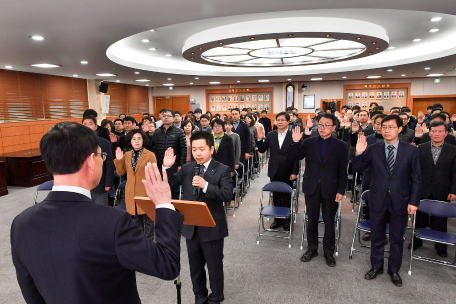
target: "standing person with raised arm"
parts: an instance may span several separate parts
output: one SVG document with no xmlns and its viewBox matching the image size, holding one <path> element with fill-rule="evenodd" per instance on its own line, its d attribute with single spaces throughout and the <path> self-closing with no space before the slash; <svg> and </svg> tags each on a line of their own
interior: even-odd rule
<svg viewBox="0 0 456 304">
<path fill-rule="evenodd" d="M 384 252 L 386 228 L 386 224 L 389 218 L 389 229 L 390 251 L 388 262 L 388 272 L 394 285 L 402 287 L 402 280 L 399 274 L 402 261 L 405 229 L 408 219 L 408 214 L 414 214 L 418 208 L 420 200 L 421 176 L 420 163 L 418 149 L 414 146 L 401 141 L 397 138 L 402 130 L 402 119 L 397 115 L 389 115 L 382 119 L 382 134 L 385 140 L 368 146 L 365 135 L 360 132 L 356 147 L 356 151 L 353 161 L 353 169 L 357 172 L 368 170 L 371 172 L 370 196 L 369 203 L 371 230 L 371 268 L 365 275 L 365 280 L 372 280 L 384 272 Z"/>
<path fill-rule="evenodd" d="M 323 245 L 324 257 L 328 266 L 332 267 L 336 267 L 336 261 L 333 255 L 335 248 L 335 234 L 334 219 L 338 209 L 338 204 L 343 197 L 347 182 L 347 166 L 348 162 L 347 153 L 347 145 L 343 142 L 332 136 L 332 132 L 336 129 L 336 118 L 333 114 L 326 113 L 319 115 L 318 126 L 318 136 L 309 137 L 311 133 L 310 126 L 313 122 L 309 119 L 305 129 L 305 135 L 306 139 L 301 142 L 303 135 L 299 127 L 294 128 L 292 136 L 294 142 L 291 146 L 290 156 L 295 162 L 305 158 L 305 170 L 302 185 L 302 189 L 305 196 L 306 207 L 308 218 L 308 227 L 307 232 L 308 248 L 301 258 L 301 262 L 308 262 L 314 257 L 318 256 L 318 222 L 321 208 L 323 220 L 325 225 L 325 232 L 323 240 Z"/>
</svg>

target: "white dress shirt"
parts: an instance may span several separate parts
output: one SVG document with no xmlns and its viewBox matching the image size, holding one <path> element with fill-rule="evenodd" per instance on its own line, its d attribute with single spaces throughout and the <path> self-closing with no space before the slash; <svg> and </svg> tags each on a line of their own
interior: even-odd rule
<svg viewBox="0 0 456 304">
<path fill-rule="evenodd" d="M 288 131 L 288 128 L 282 133 L 281 134 L 279 130 L 278 133 L 278 138 L 279 148 L 281 149 L 282 146 Z"/>
</svg>

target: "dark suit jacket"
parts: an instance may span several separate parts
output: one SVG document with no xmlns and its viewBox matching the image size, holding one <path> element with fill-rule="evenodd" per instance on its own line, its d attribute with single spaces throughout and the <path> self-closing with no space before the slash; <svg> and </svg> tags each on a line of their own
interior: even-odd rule
<svg viewBox="0 0 456 304">
<path fill-rule="evenodd" d="M 418 150 L 415 146 L 399 141 L 396 158 L 391 176 L 389 173 L 387 166 L 385 150 L 385 142 L 379 142 L 369 146 L 364 154 L 357 156 L 355 155 L 353 159 L 353 170 L 357 172 L 363 171 L 369 168 L 372 178 L 370 186 L 371 195 L 369 202 L 369 207 L 374 211 L 379 212 L 384 208 L 385 200 L 390 189 L 391 198 L 394 211 L 399 215 L 403 215 L 407 213 L 407 208 L 408 204 L 418 206 L 420 201 L 421 175 Z"/>
<path fill-rule="evenodd" d="M 11 229 L 11 246 L 13 262 L 16 268 L 17 278 L 26 303 L 70 304 L 89 303 L 123 304 L 128 303 L 141 303 L 136 286 L 136 271 L 167 280 L 173 280 L 180 273 L 180 241 L 179 232 L 184 216 L 177 212 L 167 209 L 157 209 L 155 223 L 156 243 L 145 238 L 143 233 L 131 219 L 131 215 L 117 209 L 94 204 L 89 198 L 81 194 L 69 192 L 50 192 L 44 201 L 25 210 L 14 219 Z"/>
<path fill-rule="evenodd" d="M 321 177 L 321 183 L 322 195 L 324 199 L 335 199 L 337 193 L 344 194 L 347 183 L 347 167 L 348 163 L 347 152 L 347 145 L 332 135 L 326 151 L 325 157 L 322 161 L 320 154 L 320 136 L 313 136 L 303 140 L 300 144 L 294 142 L 291 146 L 290 156 L 293 160 L 297 161 L 305 157 L 305 170 L 302 185 L 302 189 L 305 195 L 312 195 L 315 191 Z"/>
<path fill-rule="evenodd" d="M 448 194 L 456 194 L 456 147 L 452 146 L 447 143 L 443 145 L 441 153 L 435 165 L 432 155 L 431 148 L 431 141 L 418 146 L 420 161 L 422 181 L 421 198 L 424 199 L 432 197 L 433 200 L 447 201 Z"/>
<path fill-rule="evenodd" d="M 369 186 L 370 186 L 372 178 L 371 176 L 370 169 L 371 168 L 366 168 L 364 172 L 361 173 L 363 173 L 362 180 L 362 185 Z M 366 139 L 368 146 L 377 143 L 377 139 L 375 136 L 375 134 L 371 134 L 373 135 L 366 136 Z"/>
<path fill-rule="evenodd" d="M 208 187 L 205 194 L 201 189 L 198 196 L 193 196 L 193 190 L 192 181 L 194 174 L 194 169 L 197 165 L 196 161 L 183 165 L 179 171 L 173 175 L 168 174 L 168 178 L 171 189 L 182 184 L 183 192 L 183 200 L 196 201 L 200 201 L 206 203 L 216 223 L 216 227 L 197 227 L 200 239 L 205 242 L 221 239 L 228 236 L 228 229 L 226 216 L 223 203 L 231 201 L 233 190 L 232 182 L 230 172 L 230 168 L 212 159 L 203 178 L 208 182 Z M 187 225 L 183 226 L 182 235 L 189 240 L 193 237 L 195 226 Z M 168 168 L 167 173 L 172 171 Z"/>
<path fill-rule="evenodd" d="M 422 137 L 420 138 L 415 137 L 413 141 L 416 145 L 419 145 L 428 142 L 432 141 L 431 140 L 429 133 L 424 133 Z M 449 134 L 447 134 L 444 141 L 449 144 L 456 146 L 456 139 L 453 135 Z"/>
<path fill-rule="evenodd" d="M 99 137 L 100 143 L 100 147 L 102 151 L 107 153 L 106 159 L 103 163 L 103 172 L 100 181 L 99 185 L 92 190 L 97 193 L 105 193 L 105 187 L 113 187 L 114 181 L 114 165 L 112 152 L 111 147 L 111 143 L 103 138 Z"/>
<path fill-rule="evenodd" d="M 213 159 L 231 168 L 231 172 L 235 173 L 234 172 L 235 160 L 235 155 L 233 139 L 228 135 L 225 133 L 221 141 L 217 153 L 214 148 L 214 152 L 212 156 Z M 214 141 L 215 143 L 215 138 Z"/>
<path fill-rule="evenodd" d="M 292 132 L 288 130 L 281 149 L 279 146 L 278 137 L 278 131 L 274 130 L 269 133 L 264 139 L 256 142 L 259 152 L 262 153 L 270 149 L 270 155 L 268 167 L 268 177 L 274 177 L 279 173 L 280 178 L 289 181 L 290 175 L 293 174 L 297 175 L 299 171 L 299 161 L 293 161 L 290 157 L 290 147 L 293 142 L 292 137 Z"/>
<path fill-rule="evenodd" d="M 235 130 L 233 127 L 233 132 L 237 133 L 240 137 L 241 143 L 241 160 L 244 159 L 245 152 L 246 153 L 250 153 L 251 149 L 251 136 L 250 132 L 249 127 L 246 123 L 240 120 L 238 128 Z"/>
<path fill-rule="evenodd" d="M 259 123 L 261 123 L 264 127 L 265 131 L 265 135 L 269 133 L 271 130 L 272 132 L 272 126 L 271 121 L 268 117 L 264 118 L 263 117 L 259 119 Z"/>
<path fill-rule="evenodd" d="M 98 134 L 96 135 L 105 139 L 109 142 L 110 142 L 110 137 L 109 130 L 107 128 L 99 126 L 97 126 L 96 133 Z"/>
</svg>

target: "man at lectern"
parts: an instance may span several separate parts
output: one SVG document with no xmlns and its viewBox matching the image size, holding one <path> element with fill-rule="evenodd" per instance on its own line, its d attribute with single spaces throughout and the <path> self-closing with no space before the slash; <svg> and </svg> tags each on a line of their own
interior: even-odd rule
<svg viewBox="0 0 456 304">
<path fill-rule="evenodd" d="M 168 176 L 171 189 L 182 184 L 184 200 L 205 202 L 209 209 L 216 224 L 214 228 L 183 225 L 182 234 L 186 240 L 193 291 L 195 295 L 195 304 L 212 303 L 221 303 L 224 299 L 223 249 L 224 243 L 224 238 L 228 236 L 228 230 L 226 216 L 223 203 L 231 200 L 233 188 L 230 172 L 230 168 L 210 158 L 214 150 L 214 140 L 212 135 L 203 131 L 197 131 L 191 137 L 192 155 L 196 161 L 183 165 L 179 171 L 172 176 Z M 168 147 L 163 162 L 164 169 L 172 167 L 176 158 L 173 154 L 173 150 Z M 205 266 L 208 268 L 211 293 L 208 293 Z"/>
<path fill-rule="evenodd" d="M 92 200 L 90 191 L 99 184 L 106 155 L 102 153 L 97 134 L 85 126 L 72 122 L 60 122 L 42 137 L 40 144 L 41 153 L 48 169 L 54 178 L 54 187 L 44 201 L 25 210 L 14 219 L 11 229 L 11 245 L 12 257 L 21 291 L 27 303 L 97 303 L 110 304 L 141 303 L 136 286 L 136 271 L 166 280 L 172 280 L 178 276 L 180 269 L 180 230 L 183 220 L 183 215 L 175 211 L 171 203 L 171 192 L 168 184 L 162 180 L 156 164 L 146 166 L 146 181 L 143 181 L 149 198 L 156 204 L 156 219 L 155 223 L 156 243 L 145 238 L 144 234 L 135 224 L 128 213 L 111 207 L 95 204 Z"/>
</svg>

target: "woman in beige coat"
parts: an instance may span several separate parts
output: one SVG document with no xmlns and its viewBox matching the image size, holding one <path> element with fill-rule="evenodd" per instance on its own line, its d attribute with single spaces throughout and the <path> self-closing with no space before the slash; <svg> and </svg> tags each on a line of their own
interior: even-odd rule
<svg viewBox="0 0 456 304">
<path fill-rule="evenodd" d="M 151 163 L 157 163 L 155 154 L 144 148 L 148 144 L 149 138 L 141 129 L 134 129 L 127 134 L 126 141 L 131 143 L 133 150 L 123 153 L 120 148 L 117 148 L 114 163 L 117 172 L 119 176 L 127 174 L 127 181 L 125 189 L 125 199 L 127 212 L 134 216 L 134 220 L 136 224 L 145 234 L 147 238 L 152 239 L 154 234 L 154 224 L 151 220 L 145 213 L 134 201 L 134 196 L 147 196 L 145 188 L 142 182 L 145 177 L 145 167 L 149 161 Z"/>
</svg>

